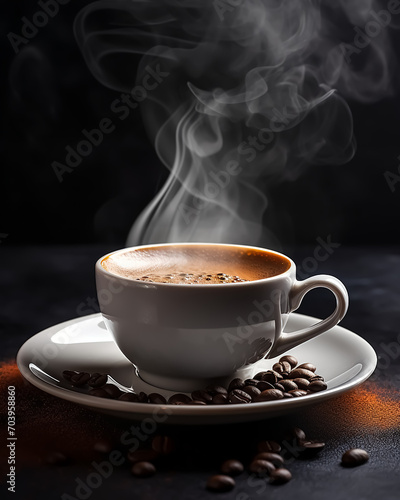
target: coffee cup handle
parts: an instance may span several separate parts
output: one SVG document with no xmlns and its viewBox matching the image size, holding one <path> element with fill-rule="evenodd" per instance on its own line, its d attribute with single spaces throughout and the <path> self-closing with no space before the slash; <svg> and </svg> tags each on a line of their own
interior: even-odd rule
<svg viewBox="0 0 400 500">
<path fill-rule="evenodd" d="M 298 309 L 306 293 L 315 288 L 323 287 L 328 289 L 335 295 L 336 301 L 336 307 L 334 312 L 327 318 L 311 326 L 295 332 L 287 333 L 282 333 L 273 346 L 268 356 L 270 358 L 275 357 L 292 348 L 325 332 L 339 323 L 346 313 L 348 308 L 348 293 L 343 283 L 335 277 L 328 275 L 318 275 L 309 278 L 303 281 L 295 281 L 289 294 L 289 311 L 292 312 Z"/>
</svg>

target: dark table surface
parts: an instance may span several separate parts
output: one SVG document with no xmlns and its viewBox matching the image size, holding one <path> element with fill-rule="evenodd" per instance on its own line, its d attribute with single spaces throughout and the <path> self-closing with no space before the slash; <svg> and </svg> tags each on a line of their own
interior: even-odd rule
<svg viewBox="0 0 400 500">
<path fill-rule="evenodd" d="M 13 248 L 3 244 L 0 250 L 1 324 L 1 445 L 2 485 L 10 498 L 33 499 L 45 498 L 138 499 L 183 499 L 216 498 L 243 500 L 263 498 L 324 499 L 346 500 L 350 498 L 393 500 L 400 497 L 400 248 L 338 246 L 324 261 L 313 260 L 314 247 L 287 252 L 298 264 L 302 278 L 310 268 L 314 274 L 327 273 L 335 275 L 346 284 L 350 297 L 349 311 L 341 324 L 367 340 L 378 354 L 378 366 L 374 375 L 359 387 L 333 400 L 281 417 L 258 422 L 219 426 L 169 426 L 156 432 L 173 436 L 178 448 L 176 452 L 161 459 L 155 477 L 141 480 L 131 476 L 127 459 L 98 484 L 93 478 L 93 463 L 101 463 L 105 457 L 93 450 L 93 443 L 106 441 L 112 444 L 133 423 L 95 413 L 41 392 L 23 381 L 15 368 L 15 356 L 20 346 L 32 335 L 50 326 L 81 315 L 99 311 L 95 302 L 94 261 L 112 248 L 104 246 L 74 247 L 37 247 Z M 256 479 L 245 472 L 237 477 L 235 490 L 218 494 L 207 491 L 205 485 L 208 477 L 217 472 L 222 458 L 238 457 L 246 461 L 253 453 L 258 440 L 285 435 L 286 430 L 296 426 L 303 428 L 309 437 L 326 441 L 326 448 L 313 459 L 297 459 L 286 452 L 287 465 L 294 478 L 284 486 L 273 486 L 263 479 Z M 8 470 L 5 432 L 7 385 L 15 385 L 17 396 L 16 412 L 19 437 L 16 458 L 16 494 L 9 493 L 4 483 Z M 332 302 L 327 292 L 316 290 L 309 294 L 300 309 L 301 313 L 324 317 L 330 313 Z M 362 447 L 370 453 L 369 463 L 348 470 L 340 466 L 341 453 L 352 447 Z M 63 452 L 70 460 L 65 466 L 47 464 L 50 452 Z M 90 489 L 77 487 L 91 478 L 95 481 Z"/>
</svg>

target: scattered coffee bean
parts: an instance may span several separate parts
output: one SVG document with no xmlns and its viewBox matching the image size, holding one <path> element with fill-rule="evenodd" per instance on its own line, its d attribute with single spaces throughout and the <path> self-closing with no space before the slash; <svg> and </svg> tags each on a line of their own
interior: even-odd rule
<svg viewBox="0 0 400 500">
<path fill-rule="evenodd" d="M 256 379 L 247 379 L 244 381 L 244 385 L 247 386 L 257 386 L 257 385 L 259 381 Z"/>
<path fill-rule="evenodd" d="M 254 400 L 261 392 L 258 388 L 252 385 L 248 385 L 240 389 L 250 395 L 251 399 Z"/>
<path fill-rule="evenodd" d="M 361 465 L 365 463 L 369 460 L 369 454 L 365 450 L 353 448 L 348 450 L 343 454 L 341 464 L 346 467 L 355 467 Z"/>
<path fill-rule="evenodd" d="M 290 379 L 297 385 L 298 389 L 305 390 L 307 390 L 308 386 L 310 383 L 307 379 L 303 378 L 293 378 L 295 379 Z"/>
<path fill-rule="evenodd" d="M 208 404 L 212 402 L 213 396 L 208 392 L 204 390 L 196 390 L 191 393 L 191 397 L 195 400 L 202 401 Z"/>
<path fill-rule="evenodd" d="M 228 393 L 235 389 L 240 389 L 245 386 L 245 385 L 244 381 L 240 378 L 234 378 L 230 383 L 228 387 Z"/>
<path fill-rule="evenodd" d="M 166 398 L 160 394 L 156 393 L 150 393 L 148 396 L 148 402 L 154 404 L 166 404 Z"/>
<path fill-rule="evenodd" d="M 263 440 L 265 441 L 260 441 L 257 446 L 258 452 L 268 452 L 279 453 L 281 450 L 281 446 L 278 442 L 269 440 Z"/>
<path fill-rule="evenodd" d="M 322 391 L 327 389 L 327 384 L 324 382 L 320 380 L 311 381 L 307 389 L 312 392 L 317 392 Z"/>
<path fill-rule="evenodd" d="M 148 397 L 146 393 L 144 392 L 140 392 L 138 396 L 139 398 L 139 402 L 142 403 L 147 403 L 148 401 Z"/>
<path fill-rule="evenodd" d="M 275 471 L 275 466 L 270 462 L 266 460 L 257 459 L 252 461 L 249 467 L 249 472 L 258 476 L 259 477 L 265 477 L 265 476 L 270 474 L 274 469 Z"/>
<path fill-rule="evenodd" d="M 284 468 L 279 468 L 272 471 L 271 470 L 270 477 L 270 483 L 273 484 L 284 484 L 291 480 L 292 476 L 292 475 L 289 470 L 288 470 Z"/>
<path fill-rule="evenodd" d="M 86 385 L 90 378 L 90 374 L 86 372 L 79 372 L 73 375 L 72 375 L 70 379 L 70 383 L 75 387 L 81 387 L 85 385 Z"/>
<path fill-rule="evenodd" d="M 311 455 L 319 453 L 325 446 L 324 442 L 313 441 L 309 440 L 300 440 L 299 439 L 298 444 L 302 449 L 301 453 L 303 454 L 301 455 Z"/>
<path fill-rule="evenodd" d="M 118 387 L 113 384 L 107 384 L 101 388 L 103 390 L 109 394 L 112 399 L 117 399 L 122 395 L 124 394 Z"/>
<path fill-rule="evenodd" d="M 118 400 L 124 401 L 135 402 L 139 402 L 139 396 L 135 393 L 126 392 L 119 397 Z"/>
<path fill-rule="evenodd" d="M 282 456 L 277 453 L 271 452 L 260 452 L 252 459 L 255 460 L 264 460 L 269 462 L 272 463 L 275 467 L 279 467 L 283 465 L 284 461 Z"/>
<path fill-rule="evenodd" d="M 131 471 L 134 476 L 143 478 L 152 476 L 155 474 L 156 470 L 153 464 L 149 462 L 143 461 L 142 462 L 138 462 L 133 465 Z"/>
<path fill-rule="evenodd" d="M 210 490 L 220 492 L 226 492 L 231 490 L 235 487 L 235 482 L 233 478 L 227 475 L 218 474 L 220 475 L 216 475 L 212 476 L 208 479 L 206 487 Z"/>
<path fill-rule="evenodd" d="M 105 374 L 96 373 L 92 373 L 90 378 L 88 382 L 88 386 L 96 388 L 104 386 L 107 382 L 109 377 Z"/>
<path fill-rule="evenodd" d="M 103 389 L 101 388 L 94 388 L 88 391 L 88 393 L 89 395 L 107 399 L 111 399 L 111 395 Z"/>
<path fill-rule="evenodd" d="M 300 378 L 304 378 L 308 380 L 314 377 L 314 372 L 301 368 L 295 368 L 295 369 L 291 371 L 288 378 L 293 379 Z"/>
<path fill-rule="evenodd" d="M 173 452 L 175 448 L 175 444 L 173 440 L 168 436 L 162 435 L 158 435 L 153 438 L 152 443 L 152 448 L 154 451 L 163 455 L 167 455 L 172 453 Z"/>
<path fill-rule="evenodd" d="M 139 449 L 137 450 L 128 452 L 127 456 L 128 460 L 132 463 L 143 462 L 152 462 L 155 460 L 159 457 L 159 453 L 158 453 L 152 449 Z"/>
<path fill-rule="evenodd" d="M 227 404 L 229 403 L 228 396 L 223 394 L 216 394 L 212 399 L 212 404 L 216 405 L 221 404 Z"/>
<path fill-rule="evenodd" d="M 315 372 L 316 370 L 316 366 L 310 363 L 304 363 L 296 367 L 299 369 L 305 369 L 309 371 Z"/>
<path fill-rule="evenodd" d="M 279 359 L 279 362 L 288 362 L 291 366 L 292 369 L 297 366 L 298 362 L 298 360 L 293 356 L 289 355 L 285 355 Z"/>
<path fill-rule="evenodd" d="M 229 399 L 230 403 L 237 404 L 243 404 L 250 403 L 252 400 L 251 396 L 246 392 L 245 391 L 239 389 L 235 389 L 229 393 Z"/>
<path fill-rule="evenodd" d="M 222 463 L 221 468 L 221 472 L 224 474 L 232 476 L 236 476 L 243 472 L 244 468 L 243 464 L 239 461 L 238 460 L 230 459 Z"/>
<path fill-rule="evenodd" d="M 267 389 L 259 394 L 255 399 L 254 401 L 257 402 L 263 402 L 267 401 L 278 400 L 283 398 L 283 392 L 277 389 Z"/>
</svg>

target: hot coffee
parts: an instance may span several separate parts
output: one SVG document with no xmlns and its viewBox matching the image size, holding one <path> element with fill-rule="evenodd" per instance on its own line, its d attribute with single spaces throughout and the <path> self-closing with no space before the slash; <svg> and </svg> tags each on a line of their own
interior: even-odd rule
<svg viewBox="0 0 400 500">
<path fill-rule="evenodd" d="M 272 277 L 283 273 L 290 268 L 290 261 L 284 257 L 265 250 L 227 246 L 184 244 L 176 244 L 157 247 L 138 248 L 112 254 L 102 260 L 101 264 L 104 269 L 116 275 L 135 280 L 158 283 L 183 284 L 217 284 L 240 283 Z"/>
</svg>

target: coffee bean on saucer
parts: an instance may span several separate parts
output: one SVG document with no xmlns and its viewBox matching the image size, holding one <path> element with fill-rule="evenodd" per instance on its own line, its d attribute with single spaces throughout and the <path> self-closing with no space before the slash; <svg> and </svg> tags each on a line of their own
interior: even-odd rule
<svg viewBox="0 0 400 500">
<path fill-rule="evenodd" d="M 81 387 L 85 385 L 86 385 L 90 378 L 90 374 L 86 372 L 79 372 L 71 376 L 70 383 L 75 387 Z"/>
<path fill-rule="evenodd" d="M 148 402 L 152 404 L 166 404 L 166 398 L 160 394 L 156 393 L 150 393 L 148 396 Z"/>
<path fill-rule="evenodd" d="M 191 396 L 193 400 L 203 401 L 204 403 L 209 404 L 212 402 L 213 396 L 208 392 L 204 390 L 196 390 L 191 393 Z"/>
<path fill-rule="evenodd" d="M 169 404 L 187 404 L 191 402 L 191 398 L 188 396 L 184 394 L 180 393 L 176 393 L 169 398 L 168 401 Z"/>
<path fill-rule="evenodd" d="M 270 389 L 274 389 L 274 385 L 268 382 L 264 381 L 259 381 L 257 385 L 257 388 L 262 392 L 265 390 Z"/>
<path fill-rule="evenodd" d="M 283 393 L 284 397 L 285 398 L 293 398 L 293 395 L 287 392 L 285 392 Z"/>
<path fill-rule="evenodd" d="M 289 377 L 291 379 L 300 378 L 304 378 L 308 380 L 314 377 L 314 372 L 311 371 L 306 369 L 300 368 L 296 368 L 290 372 Z"/>
<path fill-rule="evenodd" d="M 275 385 L 276 389 L 278 384 L 283 388 L 283 391 L 287 391 L 299 389 L 296 383 L 292 380 L 286 379 L 288 380 L 282 380 L 280 383 Z"/>
<path fill-rule="evenodd" d="M 274 384 L 278 382 L 283 379 L 282 375 L 277 372 L 273 370 L 269 370 L 263 374 L 262 379 L 264 381 Z"/>
<path fill-rule="evenodd" d="M 266 371 L 261 371 L 263 372 L 258 372 L 257 374 L 253 376 L 253 379 L 260 380 L 260 382 L 263 378 L 263 376 L 268 372 Z"/>
<path fill-rule="evenodd" d="M 271 452 L 260 452 L 252 459 L 255 460 L 264 460 L 269 462 L 272 463 L 275 467 L 279 467 L 283 465 L 284 461 L 282 456 L 277 453 Z"/>
<path fill-rule="evenodd" d="M 305 369 L 309 371 L 315 372 L 316 370 L 316 366 L 310 363 L 304 363 L 296 367 L 299 369 Z"/>
<path fill-rule="evenodd" d="M 147 403 L 148 401 L 148 396 L 145 392 L 141 391 L 138 396 L 139 398 L 139 402 L 142 403 Z"/>
<path fill-rule="evenodd" d="M 320 452 L 320 451 L 324 449 L 326 443 L 317 441 L 309 440 L 305 439 L 307 440 L 298 440 L 298 445 L 300 448 L 300 452 L 302 457 L 306 457 L 313 456 Z"/>
<path fill-rule="evenodd" d="M 365 450 L 353 448 L 348 450 L 343 454 L 342 458 L 341 465 L 347 467 L 355 467 L 361 465 L 365 463 L 369 460 L 369 454 Z"/>
<path fill-rule="evenodd" d="M 294 356 L 288 355 L 282 356 L 279 360 L 280 363 L 284 362 L 288 362 L 291 366 L 292 369 L 297 366 L 298 362 L 298 361 Z"/>
<path fill-rule="evenodd" d="M 247 379 L 244 381 L 244 385 L 247 386 L 257 386 L 257 385 L 259 381 L 256 379 Z"/>
<path fill-rule="evenodd" d="M 307 390 L 308 387 L 310 383 L 307 379 L 303 378 L 293 378 L 295 379 L 291 379 L 297 386 L 299 390 Z"/>
<path fill-rule="evenodd" d="M 78 372 L 69 370 L 64 370 L 62 373 L 64 379 L 68 381 L 71 381 L 72 376 L 73 376 L 79 373 Z"/>
<path fill-rule="evenodd" d="M 152 463 L 144 461 L 140 462 L 138 462 L 133 465 L 131 470 L 133 475 L 137 477 L 143 477 L 141 478 L 150 477 L 154 475 L 156 471 L 155 467 Z"/>
<path fill-rule="evenodd" d="M 257 402 L 262 402 L 269 401 L 278 400 L 283 398 L 283 392 L 277 389 L 267 389 L 259 394 L 255 399 L 254 401 Z"/>
<path fill-rule="evenodd" d="M 92 388 L 94 389 L 90 389 L 88 392 L 89 395 L 103 398 L 108 399 L 112 399 L 110 394 L 107 392 L 102 388 Z"/>
<path fill-rule="evenodd" d="M 223 394 L 227 395 L 228 393 L 227 391 L 224 387 L 216 385 L 210 385 L 206 387 L 205 390 L 207 392 L 213 396 L 217 394 Z"/>
<path fill-rule="evenodd" d="M 139 449 L 134 451 L 128 452 L 127 456 L 128 460 L 132 463 L 143 462 L 151 462 L 157 459 L 157 458 L 161 455 L 152 449 Z"/>
<path fill-rule="evenodd" d="M 227 404 L 229 403 L 228 396 L 223 394 L 216 394 L 212 399 L 212 404 L 214 405 Z"/>
<path fill-rule="evenodd" d="M 239 389 L 235 389 L 229 393 L 229 399 L 230 403 L 237 404 L 243 404 L 250 403 L 252 400 L 251 396 L 246 392 L 245 391 Z"/>
<path fill-rule="evenodd" d="M 135 402 L 139 402 L 139 396 L 135 393 L 129 392 L 125 392 L 127 393 L 124 393 L 117 399 L 123 401 Z"/>
<path fill-rule="evenodd" d="M 104 386 L 107 382 L 109 377 L 105 374 L 95 373 L 93 373 L 90 378 L 88 382 L 89 387 L 94 387 L 96 388 Z"/>
<path fill-rule="evenodd" d="M 275 383 L 277 384 L 274 384 L 274 388 L 277 389 L 282 392 L 285 392 L 285 387 L 279 383 Z"/>
<path fill-rule="evenodd" d="M 186 404 L 191 405 L 195 405 L 204 406 L 208 405 L 203 401 L 197 400 L 193 400 L 190 402 Z"/>
<path fill-rule="evenodd" d="M 151 445 L 153 450 L 158 453 L 163 455 L 167 455 L 172 453 L 175 449 L 175 444 L 173 440 L 168 436 L 164 435 L 157 435 L 152 439 L 152 443 Z"/>
<path fill-rule="evenodd" d="M 309 391 L 314 392 L 318 392 L 323 391 L 327 389 L 327 384 L 324 382 L 320 380 L 316 380 L 311 382 L 307 388 Z"/>
<path fill-rule="evenodd" d="M 113 384 L 107 384 L 101 388 L 103 390 L 109 394 L 112 399 L 117 399 L 124 393 L 118 387 Z"/>
<path fill-rule="evenodd" d="M 254 400 L 261 392 L 258 388 L 252 385 L 248 385 L 240 389 L 250 395 L 251 399 Z"/>
<path fill-rule="evenodd" d="M 270 483 L 273 484 L 284 484 L 291 480 L 292 476 L 292 475 L 289 470 L 288 470 L 284 468 L 279 468 L 272 471 L 271 470 L 270 477 Z"/>
<path fill-rule="evenodd" d="M 222 492 L 226 492 L 231 490 L 235 487 L 235 482 L 233 478 L 227 475 L 212 475 L 208 480 L 206 485 L 207 489 L 213 491 Z"/>
<path fill-rule="evenodd" d="M 292 390 L 287 392 L 290 394 L 294 397 L 300 397 L 306 395 L 307 395 L 307 391 L 298 389 L 296 390 Z"/>
<path fill-rule="evenodd" d="M 54 451 L 49 453 L 48 453 L 45 459 L 46 464 L 60 466 L 64 466 L 70 464 L 72 460 L 63 453 L 58 451 Z"/>
<path fill-rule="evenodd" d="M 310 383 L 314 381 L 324 381 L 324 377 L 323 377 L 319 375 L 316 375 L 309 380 L 310 382 Z"/>
<path fill-rule="evenodd" d="M 270 474 L 274 469 L 275 471 L 275 466 L 270 462 L 266 460 L 257 459 L 252 461 L 248 468 L 249 472 L 258 476 L 259 477 L 265 477 L 265 476 Z"/>
<path fill-rule="evenodd" d="M 259 442 L 257 446 L 258 452 L 268 452 L 279 453 L 281 450 L 281 446 L 278 442 L 270 440 L 264 440 Z"/>
<path fill-rule="evenodd" d="M 221 466 L 221 472 L 224 474 L 232 476 L 236 476 L 243 472 L 244 468 L 243 464 L 240 461 L 232 459 L 231 459 L 224 461 Z"/>
<path fill-rule="evenodd" d="M 240 389 L 244 387 L 245 385 L 243 379 L 239 378 L 234 378 L 230 383 L 228 387 L 228 393 L 235 389 Z"/>
</svg>

